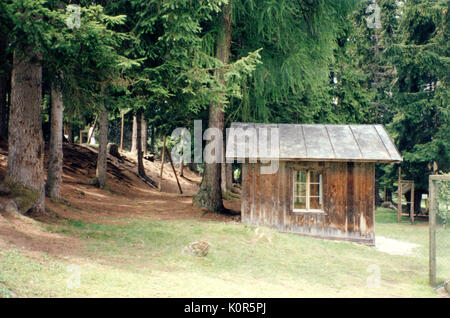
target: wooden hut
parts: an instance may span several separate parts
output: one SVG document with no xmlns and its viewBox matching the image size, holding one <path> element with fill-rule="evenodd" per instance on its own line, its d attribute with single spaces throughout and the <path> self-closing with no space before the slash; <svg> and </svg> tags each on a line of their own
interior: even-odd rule
<svg viewBox="0 0 450 318">
<path fill-rule="evenodd" d="M 401 162 L 402 158 L 385 129 L 382 125 L 309 125 L 275 124 L 233 123 L 228 134 L 226 158 L 228 162 L 235 160 L 242 163 L 242 193 L 241 218 L 243 223 L 258 226 L 268 226 L 283 232 L 290 232 L 303 235 L 330 239 L 347 240 L 370 244 L 375 244 L 374 214 L 375 188 L 375 163 L 388 163 Z M 271 174 L 264 173 L 262 168 L 267 167 L 268 159 L 276 168 Z M 269 144 L 275 149 L 275 153 L 270 153 L 264 148 Z M 267 143 L 260 142 L 267 138 Z"/>
</svg>

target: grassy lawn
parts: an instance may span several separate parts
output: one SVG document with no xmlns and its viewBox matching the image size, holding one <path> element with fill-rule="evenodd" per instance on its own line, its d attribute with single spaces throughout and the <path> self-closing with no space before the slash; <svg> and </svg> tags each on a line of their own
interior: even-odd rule
<svg viewBox="0 0 450 318">
<path fill-rule="evenodd" d="M 329 241 L 279 233 L 263 228 L 264 236 L 258 240 L 254 228 L 237 223 L 211 222 L 201 222 L 193 220 L 156 221 L 125 219 L 123 225 L 92 224 L 73 220 L 64 224 L 47 226 L 47 230 L 83 239 L 87 247 L 81 256 L 55 258 L 44 253 L 32 254 L 20 249 L 0 250 L 0 296 L 77 297 L 300 297 L 435 297 L 436 293 L 428 285 L 428 226 L 421 224 L 395 223 L 396 212 L 380 208 L 377 212 L 376 234 L 395 239 L 420 244 L 412 255 L 404 256 L 391 255 L 378 251 L 371 247 L 345 242 Z M 450 277 L 450 229 L 441 229 L 438 235 L 438 275 L 441 280 Z M 212 245 L 207 257 L 201 258 L 182 253 L 183 247 L 194 240 L 206 240 Z M 371 283 L 379 270 L 380 279 L 379 287 Z"/>
</svg>

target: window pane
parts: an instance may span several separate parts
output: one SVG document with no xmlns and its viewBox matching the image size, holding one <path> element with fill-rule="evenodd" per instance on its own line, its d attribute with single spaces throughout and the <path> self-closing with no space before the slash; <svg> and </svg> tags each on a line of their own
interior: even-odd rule
<svg viewBox="0 0 450 318">
<path fill-rule="evenodd" d="M 306 184 L 297 183 L 295 187 L 295 197 L 300 196 L 306 196 Z"/>
<path fill-rule="evenodd" d="M 306 202 L 305 197 L 296 197 L 295 201 L 294 202 L 294 209 L 306 209 Z"/>
<path fill-rule="evenodd" d="M 296 171 L 295 174 L 295 181 L 298 182 L 306 182 L 306 171 Z"/>
<path fill-rule="evenodd" d="M 320 181 L 320 175 L 321 173 L 317 171 L 310 171 L 310 182 L 315 183 L 319 183 Z"/>
<path fill-rule="evenodd" d="M 319 184 L 311 184 L 310 187 L 310 195 L 313 196 L 319 196 L 320 186 Z"/>
<path fill-rule="evenodd" d="M 320 205 L 319 203 L 319 197 L 311 197 L 310 200 L 310 209 L 322 209 L 321 203 Z"/>
</svg>

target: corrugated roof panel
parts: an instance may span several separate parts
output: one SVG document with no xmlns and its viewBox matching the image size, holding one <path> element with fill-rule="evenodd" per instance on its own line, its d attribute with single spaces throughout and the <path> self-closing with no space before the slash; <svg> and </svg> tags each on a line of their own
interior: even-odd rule
<svg viewBox="0 0 450 318">
<path fill-rule="evenodd" d="M 299 130 L 303 129 L 306 145 L 307 158 L 318 158 L 335 159 L 335 155 L 327 132 L 323 125 L 299 125 Z"/>
<path fill-rule="evenodd" d="M 330 137 L 331 142 L 333 146 L 336 158 L 355 159 L 362 159 L 362 155 L 356 142 L 352 132 L 348 125 L 325 125 L 326 128 Z"/>
<path fill-rule="evenodd" d="M 257 132 L 255 128 L 255 124 L 251 123 L 233 123 L 230 128 L 237 130 L 242 129 L 243 134 L 240 133 L 240 131 L 235 131 L 235 133 L 226 137 L 234 139 L 230 142 L 227 142 L 227 146 L 226 155 L 227 158 L 245 158 L 258 159 L 258 146 Z M 230 144 L 236 146 L 230 148 L 232 149 L 228 149 Z"/>
<path fill-rule="evenodd" d="M 265 159 L 278 159 L 280 156 L 279 142 L 280 140 L 279 135 L 278 124 L 255 124 L 256 129 L 258 137 L 258 157 Z M 265 139 L 265 141 L 262 140 Z M 265 145 L 265 147 L 262 146 Z"/>
<path fill-rule="evenodd" d="M 349 125 L 354 135 L 362 154 L 364 159 L 381 160 L 389 160 L 391 159 L 390 155 L 381 139 L 373 125 Z"/>
<path fill-rule="evenodd" d="M 402 160 L 402 158 L 400 154 L 395 146 L 392 142 L 390 137 L 385 129 L 383 125 L 375 125 L 375 129 L 376 129 L 379 135 L 390 155 L 393 160 Z"/>
<path fill-rule="evenodd" d="M 279 159 L 314 160 L 324 160 L 382 162 L 401 162 L 402 158 L 385 129 L 382 125 L 310 125 L 276 124 L 232 123 L 231 128 L 242 128 L 243 134 L 238 134 L 237 138 L 230 144 L 237 149 L 237 153 L 228 144 L 226 158 L 250 158 L 249 149 L 256 147 L 256 155 L 261 159 L 274 158 L 274 154 L 258 148 L 258 131 L 267 127 L 268 139 L 272 129 L 279 128 Z M 256 135 L 252 138 L 253 144 L 249 146 L 248 130 L 252 128 Z"/>
<path fill-rule="evenodd" d="M 280 152 L 280 158 L 306 158 L 307 154 L 305 146 L 305 140 L 301 129 L 299 129 L 299 125 L 287 124 L 279 124 L 279 134 L 280 138 L 279 142 Z"/>
</svg>

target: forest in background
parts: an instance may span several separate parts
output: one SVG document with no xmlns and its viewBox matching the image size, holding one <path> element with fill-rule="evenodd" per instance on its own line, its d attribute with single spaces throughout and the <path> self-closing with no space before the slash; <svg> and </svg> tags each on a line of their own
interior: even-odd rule
<svg viewBox="0 0 450 318">
<path fill-rule="evenodd" d="M 108 133 L 111 125 L 124 115 L 135 120 L 135 150 L 141 165 L 146 146 L 154 153 L 154 146 L 177 127 L 193 128 L 193 120 L 202 119 L 205 127 L 227 128 L 234 121 L 292 123 L 384 124 L 405 160 L 401 165 L 404 178 L 415 182 L 415 200 L 428 190 L 428 175 L 437 171 L 449 172 L 449 33 L 447 28 L 449 1 L 441 0 L 404 1 L 312 0 L 283 1 L 265 0 L 162 0 L 68 1 L 46 0 L 7 0 L 0 2 L 0 134 L 9 146 L 7 181 L 32 191 L 33 204 L 22 209 L 44 211 L 44 195 L 59 199 L 62 176 L 62 154 L 63 130 L 69 142 L 76 142 L 80 132 L 97 120 L 99 125 L 99 152 L 97 166 L 97 183 L 101 188 L 107 186 L 106 173 Z M 223 211 L 222 191 L 230 187 L 232 168 L 229 164 L 204 164 L 202 185 L 193 202 L 214 211 Z M 377 166 L 377 187 L 393 192 L 396 188 L 397 165 Z M 44 180 L 44 141 L 50 146 L 47 181 Z M 147 178 L 144 168 L 138 170 L 142 178 Z"/>
</svg>

